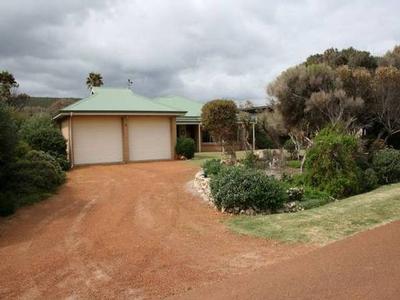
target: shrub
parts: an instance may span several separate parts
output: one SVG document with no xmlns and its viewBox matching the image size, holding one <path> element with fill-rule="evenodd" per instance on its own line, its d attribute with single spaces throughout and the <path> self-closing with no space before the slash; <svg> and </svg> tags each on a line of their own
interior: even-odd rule
<svg viewBox="0 0 400 300">
<path fill-rule="evenodd" d="M 304 193 L 304 189 L 301 187 L 292 187 L 288 189 L 287 188 L 288 201 L 301 201 L 303 198 Z"/>
<path fill-rule="evenodd" d="M 253 168 L 255 167 L 258 160 L 258 158 L 256 154 L 252 151 L 247 151 L 245 154 L 244 158 L 241 161 L 244 166 L 249 168 Z"/>
<path fill-rule="evenodd" d="M 294 158 L 296 155 L 296 148 L 294 143 L 291 139 L 287 139 L 289 140 L 286 140 L 283 146 L 284 149 L 289 152 L 292 158 Z"/>
<path fill-rule="evenodd" d="M 267 135 L 264 130 L 263 130 L 257 126 L 256 125 L 255 131 L 255 135 L 256 137 L 255 142 L 257 149 L 270 149 L 274 147 L 273 143 L 269 137 Z"/>
<path fill-rule="evenodd" d="M 224 168 L 216 175 L 211 177 L 210 186 L 214 202 L 219 209 L 235 210 L 245 210 L 251 208 L 257 211 L 275 210 L 283 205 L 287 198 L 285 190 L 282 184 L 274 178 L 268 176 L 261 171 L 243 167 L 233 166 Z"/>
<path fill-rule="evenodd" d="M 17 145 L 16 126 L 15 122 L 11 115 L 9 110 L 4 104 L 0 103 L 0 186 L 4 187 L 5 183 L 7 180 L 7 171 L 9 167 L 10 162 L 14 159 L 15 155 L 15 150 Z"/>
<path fill-rule="evenodd" d="M 369 168 L 365 170 L 363 174 L 363 181 L 364 191 L 369 191 L 377 187 L 379 182 L 378 176 L 377 175 L 373 168 Z"/>
<path fill-rule="evenodd" d="M 209 176 L 218 174 L 221 170 L 223 168 L 223 164 L 222 164 L 220 159 L 211 159 L 206 161 L 205 161 L 202 166 L 204 173 L 205 177 L 209 177 Z"/>
<path fill-rule="evenodd" d="M 65 179 L 65 174 L 54 157 L 42 151 L 31 150 L 25 157 L 14 164 L 13 168 L 12 177 L 16 179 L 13 183 L 12 189 L 19 195 L 26 195 L 44 192 L 53 192 Z"/>
<path fill-rule="evenodd" d="M 322 191 L 316 189 L 311 187 L 305 187 L 303 198 L 301 204 L 304 209 L 309 209 L 319 207 L 327 204 L 335 200 L 329 193 Z"/>
<path fill-rule="evenodd" d="M 0 192 L 0 216 L 7 216 L 13 214 L 17 208 L 17 201 L 15 198 L 14 194 L 9 191 Z"/>
<path fill-rule="evenodd" d="M 22 140 L 29 144 L 32 149 L 47 152 L 54 156 L 61 156 L 66 157 L 66 142 L 59 129 L 55 127 L 50 117 L 45 115 L 41 115 L 39 116 L 35 116 L 28 119 L 21 125 L 20 133 Z"/>
<path fill-rule="evenodd" d="M 346 133 L 339 127 L 329 127 L 322 130 L 315 139 L 313 146 L 308 150 L 305 166 L 306 183 L 309 185 L 325 191 L 335 197 L 342 197 L 357 193 L 362 189 L 359 176 L 360 170 L 357 165 L 356 158 L 358 154 L 358 141 L 356 137 Z"/>
<path fill-rule="evenodd" d="M 375 153 L 372 164 L 375 171 L 378 177 L 380 183 L 384 184 L 393 183 L 400 181 L 400 150 L 396 150 L 391 148 L 387 148 L 379 151 Z"/>
<path fill-rule="evenodd" d="M 195 154 L 196 148 L 195 142 L 193 139 L 184 137 L 181 137 L 177 139 L 176 147 L 176 151 L 177 155 L 179 155 L 183 156 L 188 159 L 190 159 L 194 157 L 194 152 Z"/>
</svg>

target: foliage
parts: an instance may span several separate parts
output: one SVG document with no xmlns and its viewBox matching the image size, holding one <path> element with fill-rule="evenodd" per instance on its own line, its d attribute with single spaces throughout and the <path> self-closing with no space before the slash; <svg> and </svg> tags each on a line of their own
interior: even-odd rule
<svg viewBox="0 0 400 300">
<path fill-rule="evenodd" d="M 254 168 L 255 167 L 258 160 L 258 158 L 256 154 L 252 151 L 247 151 L 245 154 L 244 158 L 241 161 L 242 164 L 246 167 L 250 168 Z"/>
<path fill-rule="evenodd" d="M 179 155 L 183 156 L 188 159 L 192 159 L 194 156 L 196 149 L 196 145 L 194 140 L 190 138 L 184 137 L 179 137 L 177 140 L 176 147 L 175 147 L 177 155 Z"/>
<path fill-rule="evenodd" d="M 18 178 L 23 178 L 24 185 L 29 183 L 33 185 L 30 186 L 44 191 L 50 190 L 49 191 L 53 190 L 65 180 L 65 174 L 61 167 L 55 158 L 49 154 L 43 151 L 31 150 L 27 154 L 24 158 L 17 162 L 17 166 Z"/>
<path fill-rule="evenodd" d="M 371 168 L 367 168 L 363 173 L 363 179 L 362 184 L 363 182 L 363 190 L 365 191 L 369 191 L 377 187 L 378 187 L 379 181 L 379 179 L 374 169 Z"/>
<path fill-rule="evenodd" d="M 394 47 L 393 50 L 389 51 L 384 55 L 380 61 L 380 65 L 383 66 L 392 66 L 398 68 L 396 69 L 400 69 L 400 45 L 398 45 Z"/>
<path fill-rule="evenodd" d="M 245 216 L 230 218 L 227 221 L 230 228 L 242 234 L 248 234 L 265 238 L 290 242 L 308 242 L 322 244 L 326 244 L 346 237 L 365 230 L 371 228 L 394 221 L 399 220 L 400 212 L 400 184 L 385 186 L 368 193 L 362 194 L 338 201 L 313 209 L 306 210 L 292 214 L 279 214 L 253 217 Z M 304 205 L 304 201 L 300 203 Z"/>
<path fill-rule="evenodd" d="M 90 89 L 94 87 L 98 87 L 103 85 L 103 79 L 101 74 L 100 73 L 90 72 L 86 80 L 86 84 L 89 90 Z"/>
<path fill-rule="evenodd" d="M 339 51 L 338 49 L 332 48 L 325 50 L 323 54 L 317 54 L 309 56 L 306 61 L 306 65 L 317 64 L 323 63 L 335 68 L 343 65 L 347 65 L 353 68 L 359 67 L 363 67 L 369 69 L 375 69 L 377 66 L 377 58 L 373 56 L 367 51 L 360 51 L 351 47 Z"/>
<path fill-rule="evenodd" d="M 304 193 L 304 189 L 301 187 L 293 187 L 288 189 L 287 190 L 288 200 L 291 201 L 301 201 L 303 198 Z"/>
<path fill-rule="evenodd" d="M 379 151 L 375 153 L 372 164 L 375 171 L 381 184 L 395 183 L 400 181 L 400 150 L 390 149 L 392 148 L 388 148 Z"/>
<path fill-rule="evenodd" d="M 7 102 L 12 93 L 12 89 L 18 87 L 18 83 L 16 81 L 14 77 L 10 72 L 6 71 L 1 71 L 0 74 L 0 99 L 3 103 Z"/>
<path fill-rule="evenodd" d="M 56 156 L 66 157 L 66 142 L 59 129 L 55 127 L 50 117 L 45 115 L 39 115 L 30 118 L 23 123 L 20 130 L 20 133 L 22 140 L 28 143 L 32 149 L 44 151 Z"/>
<path fill-rule="evenodd" d="M 305 168 L 306 182 L 310 185 L 326 191 L 335 197 L 342 197 L 354 194 L 360 191 L 360 183 L 359 175 L 360 171 L 355 159 L 358 152 L 358 142 L 356 137 L 352 135 L 344 133 L 343 129 L 339 127 L 327 127 L 320 132 L 315 139 L 313 145 L 307 153 L 307 158 L 305 164 Z"/>
<path fill-rule="evenodd" d="M 286 161 L 288 162 L 286 163 L 289 168 L 292 168 L 297 169 L 301 168 L 301 161 L 297 160 L 288 160 L 290 161 Z"/>
<path fill-rule="evenodd" d="M 209 177 L 213 175 L 217 175 L 222 169 L 224 165 L 222 163 L 220 159 L 209 159 L 204 162 L 202 166 L 204 173 L 205 177 Z"/>
<path fill-rule="evenodd" d="M 10 113 L 9 109 L 4 104 L 0 103 L 0 186 L 4 187 L 8 179 L 7 176 L 10 168 L 10 164 L 13 160 L 15 155 L 15 150 L 18 142 L 17 137 L 15 134 L 17 129 L 15 122 Z"/>
<path fill-rule="evenodd" d="M 252 148 L 250 142 L 252 142 L 252 137 L 251 133 L 252 131 L 253 121 L 250 113 L 244 111 L 240 111 L 238 115 L 238 121 L 240 122 L 240 126 L 241 128 L 240 132 L 242 136 L 240 140 L 243 144 L 243 149 L 244 149 L 248 150 Z"/>
<path fill-rule="evenodd" d="M 224 168 L 216 175 L 211 177 L 210 186 L 215 205 L 220 209 L 233 210 L 231 209 L 244 210 L 251 208 L 257 211 L 265 211 L 270 210 L 274 211 L 282 206 L 287 198 L 284 187 L 279 181 L 272 177 L 267 176 L 264 172 L 257 170 L 244 167 L 233 166 Z"/>
<path fill-rule="evenodd" d="M 374 94 L 373 101 L 371 105 L 371 111 L 375 120 L 380 124 L 387 134 L 386 140 L 394 134 L 400 132 L 400 70 L 394 67 L 391 66 L 387 67 L 379 67 L 376 71 L 373 83 Z"/>
<path fill-rule="evenodd" d="M 256 142 L 255 140 L 256 148 L 259 149 L 269 149 L 273 148 L 274 145 L 272 141 L 269 137 L 267 133 L 263 130 L 263 128 L 258 125 L 260 124 L 257 124 L 255 130 Z"/>
<path fill-rule="evenodd" d="M 256 146 L 260 149 L 280 148 L 281 146 L 282 136 L 287 136 L 287 131 L 285 127 L 284 121 L 281 113 L 276 106 L 272 104 L 271 109 L 268 109 L 261 113 L 257 114 L 256 139 L 256 144 L 260 141 L 266 140 L 268 144 L 265 146 Z"/>
<path fill-rule="evenodd" d="M 34 123 L 32 120 L 22 121 L 23 130 L 21 132 L 27 141 L 19 139 L 17 127 L 15 118 L 4 104 L 0 104 L 0 183 L 1 187 L 0 196 L 0 215 L 5 216 L 13 213 L 19 206 L 35 202 L 41 200 L 45 197 L 64 181 L 65 175 L 60 165 L 60 162 L 66 170 L 68 165 L 65 155 L 65 143 L 64 139 L 64 148 L 52 146 L 50 136 L 45 133 L 48 131 L 53 132 L 58 130 L 53 125 L 50 118 L 35 118 Z M 40 139 L 29 139 L 33 136 L 37 136 L 37 131 L 42 133 L 42 140 L 50 140 L 46 143 L 33 143 Z M 31 150 L 39 144 L 41 148 L 45 144 L 47 152 Z"/>
<path fill-rule="evenodd" d="M 224 150 L 225 152 L 225 147 L 227 147 L 227 152 L 231 155 L 233 160 L 235 159 L 234 154 L 234 148 L 233 146 L 236 140 L 237 136 L 237 128 L 238 130 L 237 119 L 238 109 L 235 103 L 231 100 L 214 100 L 205 104 L 202 108 L 202 112 L 201 117 L 202 123 L 205 129 L 209 131 L 214 140 L 223 144 Z"/>
</svg>

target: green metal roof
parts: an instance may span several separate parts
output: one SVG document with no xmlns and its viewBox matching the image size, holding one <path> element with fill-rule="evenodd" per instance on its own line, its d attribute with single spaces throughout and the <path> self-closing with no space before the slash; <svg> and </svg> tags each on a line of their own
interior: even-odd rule
<svg viewBox="0 0 400 300">
<path fill-rule="evenodd" d="M 171 109 L 183 110 L 188 112 L 184 115 L 185 119 L 187 117 L 193 117 L 200 118 L 201 114 L 201 110 L 203 106 L 203 103 L 191 100 L 188 99 L 183 97 L 177 96 L 172 96 L 168 97 L 159 97 L 154 99 L 154 101 L 161 104 L 173 108 Z"/>
<path fill-rule="evenodd" d="M 142 96 L 136 94 L 129 89 L 117 88 L 94 87 L 92 95 L 66 107 L 60 111 L 60 113 L 73 112 L 127 112 L 160 113 L 173 113 L 182 114 L 187 113 L 185 109 L 178 108 L 167 106 L 152 100 L 149 98 Z"/>
</svg>

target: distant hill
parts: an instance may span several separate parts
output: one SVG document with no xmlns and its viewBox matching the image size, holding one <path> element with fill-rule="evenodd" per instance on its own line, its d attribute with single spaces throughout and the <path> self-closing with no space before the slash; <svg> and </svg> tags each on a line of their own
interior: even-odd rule
<svg viewBox="0 0 400 300">
<path fill-rule="evenodd" d="M 27 105 L 27 106 L 38 107 L 48 108 L 49 107 L 55 102 L 61 100 L 69 100 L 76 101 L 80 100 L 79 98 L 65 97 L 30 97 L 28 102 Z"/>
</svg>

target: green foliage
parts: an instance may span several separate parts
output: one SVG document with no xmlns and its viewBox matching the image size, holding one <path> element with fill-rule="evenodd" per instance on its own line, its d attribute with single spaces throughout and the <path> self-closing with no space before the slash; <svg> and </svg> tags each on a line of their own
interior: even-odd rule
<svg viewBox="0 0 400 300">
<path fill-rule="evenodd" d="M 28 119 L 21 125 L 20 133 L 22 140 L 29 144 L 32 149 L 47 152 L 55 156 L 66 156 L 66 142 L 59 129 L 55 127 L 50 117 L 46 115 L 38 115 L 40 116 L 35 116 Z"/>
<path fill-rule="evenodd" d="M 334 199 L 329 193 L 322 191 L 319 190 L 312 187 L 305 187 L 301 205 L 304 209 L 309 209 L 321 206 L 329 203 L 333 201 L 334 201 Z"/>
<path fill-rule="evenodd" d="M 16 211 L 17 207 L 17 200 L 15 199 L 15 195 L 9 191 L 0 191 L 0 216 L 7 216 L 12 214 Z"/>
<path fill-rule="evenodd" d="M 290 161 L 286 161 L 288 162 L 286 163 L 288 167 L 297 169 L 301 168 L 301 161 L 297 160 L 288 160 Z"/>
<path fill-rule="evenodd" d="M 388 148 L 379 151 L 375 153 L 372 164 L 375 171 L 381 184 L 395 183 L 400 181 L 400 150 L 390 149 L 392 148 Z"/>
<path fill-rule="evenodd" d="M 291 153 L 295 151 L 296 149 L 294 142 L 290 139 L 286 140 L 283 146 L 285 150 L 286 150 Z"/>
<path fill-rule="evenodd" d="M 256 167 L 256 162 L 257 164 L 258 159 L 257 155 L 252 151 L 247 151 L 245 154 L 244 158 L 241 161 L 241 162 L 245 167 L 252 168 Z"/>
<path fill-rule="evenodd" d="M 272 177 L 267 176 L 264 172 L 257 170 L 244 167 L 233 166 L 224 168 L 216 175 L 211 177 L 210 186 L 215 205 L 220 209 L 225 209 L 229 210 L 236 209 L 240 210 L 252 208 L 257 211 L 275 210 L 281 207 L 287 198 L 286 192 L 281 182 Z"/>
<path fill-rule="evenodd" d="M 222 169 L 224 166 L 221 162 L 221 160 L 219 159 L 209 159 L 204 162 L 202 166 L 204 173 L 205 177 L 207 177 L 218 174 Z"/>
<path fill-rule="evenodd" d="M 358 193 L 361 189 L 359 176 L 360 170 L 356 163 L 355 159 L 358 153 L 358 142 L 356 137 L 352 135 L 344 133 L 344 131 L 338 127 L 329 127 L 322 130 L 315 139 L 313 146 L 308 150 L 307 157 L 305 164 L 305 172 L 307 184 L 328 192 L 335 197 L 342 197 Z"/>
<path fill-rule="evenodd" d="M 304 193 L 304 189 L 301 187 L 294 187 L 287 189 L 288 201 L 301 201 L 303 198 Z"/>
<path fill-rule="evenodd" d="M 270 149 L 274 147 L 274 144 L 262 128 L 259 127 L 261 126 L 256 126 L 255 130 L 256 142 L 256 148 L 259 149 Z"/>
<path fill-rule="evenodd" d="M 231 100 L 214 100 L 205 104 L 202 108 L 202 115 L 201 113 L 202 124 L 206 130 L 208 130 L 216 142 L 224 141 L 228 143 L 236 140 L 237 130 L 238 126 L 237 123 L 237 119 L 238 109 L 235 103 Z"/>
<path fill-rule="evenodd" d="M 323 54 L 318 54 L 312 55 L 306 59 L 306 63 L 307 65 L 324 63 L 334 68 L 344 65 L 348 65 L 353 68 L 358 67 L 363 67 L 369 69 L 375 69 L 377 66 L 377 58 L 371 55 L 369 52 L 357 50 L 351 47 L 339 51 L 338 49 L 332 48 L 325 50 Z"/>
<path fill-rule="evenodd" d="M 55 158 L 49 154 L 42 151 L 30 150 L 25 157 L 16 162 L 13 168 L 12 177 L 19 180 L 12 183 L 13 189 L 20 195 L 27 195 L 42 192 L 51 192 L 65 180 L 65 174 Z"/>
<path fill-rule="evenodd" d="M 3 188 L 7 179 L 7 173 L 11 162 L 14 158 L 15 154 L 15 149 L 17 145 L 16 126 L 15 122 L 12 117 L 8 108 L 4 104 L 0 103 L 0 184 Z"/>
<path fill-rule="evenodd" d="M 363 173 L 363 190 L 365 191 L 369 191 L 379 186 L 379 179 L 376 173 L 373 168 L 367 168 Z"/>
<path fill-rule="evenodd" d="M 191 159 L 195 156 L 194 155 L 196 148 L 195 142 L 193 139 L 185 137 L 181 137 L 177 139 L 176 148 L 175 148 L 177 155 L 181 155 L 188 159 Z"/>
<path fill-rule="evenodd" d="M 98 87 L 103 85 L 103 79 L 101 74 L 100 73 L 90 72 L 86 80 L 86 84 L 89 90 L 90 89 L 94 87 Z"/>
</svg>

